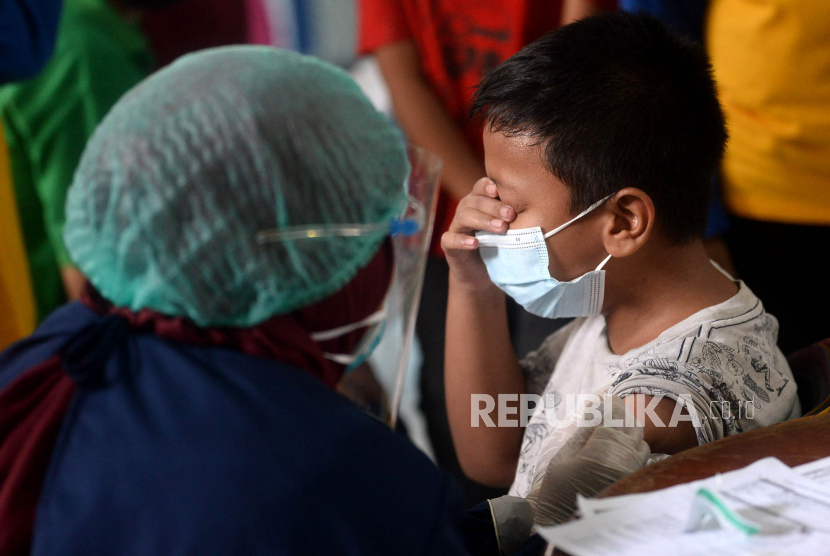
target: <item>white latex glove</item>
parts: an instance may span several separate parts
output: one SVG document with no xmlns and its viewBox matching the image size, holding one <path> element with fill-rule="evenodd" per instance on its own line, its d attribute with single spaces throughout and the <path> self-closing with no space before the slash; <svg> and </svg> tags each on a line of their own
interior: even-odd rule
<svg viewBox="0 0 830 556">
<path fill-rule="evenodd" d="M 636 426 L 609 427 L 604 416 L 602 422 L 595 426 L 577 428 L 574 434 L 551 460 L 546 469 L 537 474 L 527 500 L 534 509 L 534 522 L 540 525 L 551 525 L 565 522 L 576 509 L 576 495 L 592 496 L 623 477 L 643 467 L 650 454 L 650 449 L 643 439 L 643 428 Z M 611 417 L 615 420 L 624 420 L 627 411 L 621 397 L 609 396 L 598 409 L 604 413 L 604 407 L 611 403 Z M 629 417 L 629 422 L 635 422 L 633 417 Z"/>
</svg>

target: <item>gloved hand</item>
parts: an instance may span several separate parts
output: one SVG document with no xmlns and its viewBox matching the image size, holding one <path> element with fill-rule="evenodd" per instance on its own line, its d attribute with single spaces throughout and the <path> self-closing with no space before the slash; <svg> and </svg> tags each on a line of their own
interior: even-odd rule
<svg viewBox="0 0 830 556">
<path fill-rule="evenodd" d="M 576 495 L 592 496 L 619 479 L 641 468 L 649 457 L 650 449 L 643 439 L 643 427 L 609 427 L 605 418 L 605 406 L 611 404 L 611 419 L 624 420 L 627 411 L 621 398 L 611 395 L 598 407 L 603 416 L 602 422 L 595 426 L 577 428 L 575 433 L 552 459 L 545 470 L 537 475 L 527 499 L 534 510 L 534 522 L 539 525 L 551 525 L 565 522 L 576 509 Z"/>
</svg>

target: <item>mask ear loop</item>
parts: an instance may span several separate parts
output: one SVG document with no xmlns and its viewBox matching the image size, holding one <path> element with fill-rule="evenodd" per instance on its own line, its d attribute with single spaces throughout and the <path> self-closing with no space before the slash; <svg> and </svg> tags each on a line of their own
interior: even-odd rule
<svg viewBox="0 0 830 556">
<path fill-rule="evenodd" d="M 588 214 L 600 206 L 613 196 L 612 194 L 595 203 L 569 221 L 549 232 L 543 235 L 545 239 L 547 239 L 565 228 L 574 222 Z M 609 254 L 599 265 L 594 271 L 600 271 L 613 256 Z"/>
<path fill-rule="evenodd" d="M 572 219 L 547 233 L 544 234 L 544 238 L 548 238 L 559 232 L 586 215 L 594 210 L 600 206 L 613 196 L 613 194 L 606 197 L 595 203 L 582 212 Z"/>
<path fill-rule="evenodd" d="M 359 329 L 367 327 L 382 321 L 386 318 L 387 309 L 384 302 L 384 307 L 362 320 L 358 322 L 346 325 L 325 331 L 315 332 L 310 335 L 312 339 L 319 342 L 334 339 Z"/>
<path fill-rule="evenodd" d="M 605 265 L 612 257 L 612 256 L 610 253 L 599 265 L 595 270 L 596 271 L 600 271 Z"/>
</svg>

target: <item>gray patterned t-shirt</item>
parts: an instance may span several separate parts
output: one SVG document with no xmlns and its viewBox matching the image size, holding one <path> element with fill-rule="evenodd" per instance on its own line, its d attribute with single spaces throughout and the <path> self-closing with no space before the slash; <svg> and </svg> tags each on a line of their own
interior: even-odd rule
<svg viewBox="0 0 830 556">
<path fill-rule="evenodd" d="M 525 431 L 517 472 L 510 494 L 525 497 L 529 492 L 537 469 L 542 469 L 573 431 L 572 427 L 557 426 L 557 421 L 565 420 L 574 404 L 568 405 L 564 401 L 577 395 L 604 392 L 623 397 L 634 394 L 691 399 L 699 421 L 696 430 L 699 444 L 703 444 L 733 434 L 782 421 L 800 415 L 795 383 L 786 360 L 777 346 L 778 323 L 774 317 L 766 313 L 760 300 L 740 281 L 739 293 L 723 303 L 704 309 L 665 331 L 654 341 L 621 355 L 614 355 L 608 346 L 605 319 L 601 316 L 577 319 L 551 336 L 534 352 L 521 362 L 529 392 L 543 395 L 544 401 L 533 414 Z M 548 418 L 551 410 L 556 419 Z"/>
</svg>

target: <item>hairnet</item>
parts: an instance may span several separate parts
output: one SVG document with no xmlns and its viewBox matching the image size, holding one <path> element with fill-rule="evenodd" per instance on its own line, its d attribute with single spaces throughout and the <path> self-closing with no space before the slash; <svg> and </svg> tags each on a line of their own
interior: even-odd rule
<svg viewBox="0 0 830 556">
<path fill-rule="evenodd" d="M 65 240 L 72 260 L 98 290 L 115 305 L 187 317 L 200 326 L 250 326 L 317 301 L 339 290 L 374 256 L 386 234 L 382 231 L 358 237 L 329 237 L 258 245 L 255 234 L 264 229 L 328 223 L 376 223 L 392 220 L 406 205 L 405 183 L 409 167 L 401 134 L 373 107 L 346 73 L 317 59 L 267 47 L 240 46 L 210 50 L 187 56 L 138 85 L 117 103 L 90 139 L 68 195 Z"/>
</svg>

